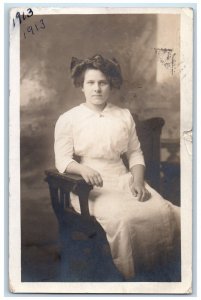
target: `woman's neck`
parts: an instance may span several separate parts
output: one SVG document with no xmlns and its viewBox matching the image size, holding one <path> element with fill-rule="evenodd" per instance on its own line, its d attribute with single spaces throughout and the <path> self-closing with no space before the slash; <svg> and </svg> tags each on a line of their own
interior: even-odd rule
<svg viewBox="0 0 201 300">
<path fill-rule="evenodd" d="M 83 104 L 85 105 L 92 110 L 97 111 L 95 112 L 100 112 L 104 110 L 104 109 L 107 105 L 107 102 L 103 104 L 98 105 L 94 105 L 90 103 L 86 102 Z"/>
</svg>

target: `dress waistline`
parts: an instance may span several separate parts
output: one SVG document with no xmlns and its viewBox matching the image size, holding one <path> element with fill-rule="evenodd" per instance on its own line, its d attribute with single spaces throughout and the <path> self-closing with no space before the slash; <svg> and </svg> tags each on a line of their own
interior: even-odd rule
<svg viewBox="0 0 201 300">
<path fill-rule="evenodd" d="M 88 166 L 99 172 L 100 172 L 100 174 L 108 176 L 117 176 L 122 175 L 128 172 L 121 158 L 115 159 L 98 158 L 82 157 L 81 156 L 81 161 L 80 163 Z"/>
</svg>

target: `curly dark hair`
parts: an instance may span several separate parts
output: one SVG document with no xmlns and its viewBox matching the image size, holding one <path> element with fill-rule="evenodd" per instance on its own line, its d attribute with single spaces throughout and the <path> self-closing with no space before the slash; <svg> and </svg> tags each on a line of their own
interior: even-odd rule
<svg viewBox="0 0 201 300">
<path fill-rule="evenodd" d="M 99 70 L 105 75 L 110 84 L 111 88 L 115 88 L 119 89 L 123 81 L 120 67 L 116 59 L 115 58 L 111 59 L 107 59 L 102 57 L 101 55 L 97 54 L 90 58 L 85 59 L 83 60 L 72 57 L 70 69 L 71 69 L 71 76 L 73 80 L 73 83 L 75 87 L 81 87 L 83 86 L 84 78 L 85 71 L 88 69 L 92 69 Z"/>
</svg>

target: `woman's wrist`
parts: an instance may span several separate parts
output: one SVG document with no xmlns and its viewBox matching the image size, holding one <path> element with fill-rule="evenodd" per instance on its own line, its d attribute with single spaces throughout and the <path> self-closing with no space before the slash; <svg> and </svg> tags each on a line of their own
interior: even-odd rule
<svg viewBox="0 0 201 300">
<path fill-rule="evenodd" d="M 141 186 L 144 186 L 144 179 L 135 179 L 134 177 L 133 182 L 134 180 L 134 184 Z"/>
<path fill-rule="evenodd" d="M 133 177 L 133 180 L 135 184 L 143 186 L 144 184 L 144 173 L 145 167 L 142 165 L 138 164 L 138 165 L 133 166 L 130 171 Z"/>
<path fill-rule="evenodd" d="M 67 174 L 68 173 L 71 173 L 79 175 L 83 175 L 81 174 L 82 170 L 82 165 L 75 161 L 71 161 L 73 162 L 70 162 L 66 169 Z"/>
</svg>

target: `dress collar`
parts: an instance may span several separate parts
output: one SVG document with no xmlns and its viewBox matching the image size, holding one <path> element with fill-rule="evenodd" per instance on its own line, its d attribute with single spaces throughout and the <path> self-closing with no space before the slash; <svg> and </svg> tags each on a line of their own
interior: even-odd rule
<svg viewBox="0 0 201 300">
<path fill-rule="evenodd" d="M 88 105 L 87 107 L 85 103 L 81 103 L 80 106 L 86 110 L 97 115 L 102 116 L 111 108 L 112 104 L 108 102 L 107 103 L 103 110 L 99 112 L 94 110 L 91 108 L 88 107 Z"/>
</svg>

